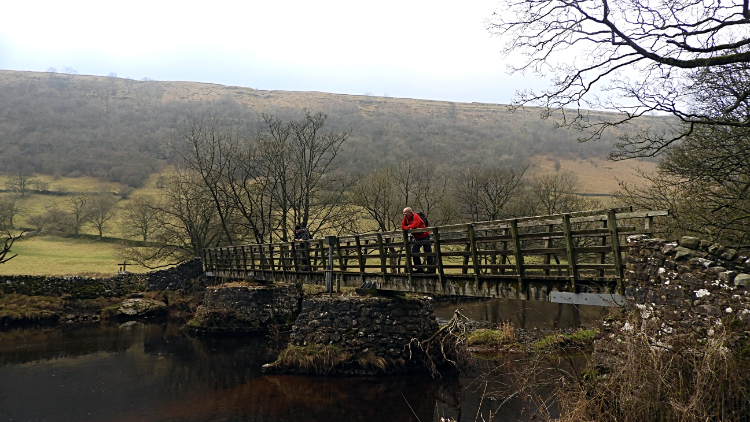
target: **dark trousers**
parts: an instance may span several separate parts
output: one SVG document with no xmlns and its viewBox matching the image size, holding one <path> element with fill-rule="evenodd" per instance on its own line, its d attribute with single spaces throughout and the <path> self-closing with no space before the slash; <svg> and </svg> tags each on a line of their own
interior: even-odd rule
<svg viewBox="0 0 750 422">
<path fill-rule="evenodd" d="M 419 243 L 414 245 L 413 243 L 411 253 L 412 251 L 413 270 L 417 272 L 425 272 L 434 273 L 436 269 L 432 268 L 425 268 L 421 267 L 422 262 L 419 256 L 415 256 L 419 253 L 421 247 L 425 253 L 432 253 L 432 247 L 430 243 Z M 426 265 L 434 265 L 434 256 L 427 256 L 425 262 L 426 260 Z M 421 239 L 414 241 L 427 241 L 431 240 L 431 235 Z"/>
<path fill-rule="evenodd" d="M 296 242 L 295 247 L 299 265 L 300 267 L 300 271 L 309 271 L 309 265 L 307 253 L 308 242 Z"/>
</svg>

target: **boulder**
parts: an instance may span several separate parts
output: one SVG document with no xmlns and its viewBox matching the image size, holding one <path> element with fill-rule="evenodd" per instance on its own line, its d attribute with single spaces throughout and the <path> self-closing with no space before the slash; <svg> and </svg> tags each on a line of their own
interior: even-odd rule
<svg viewBox="0 0 750 422">
<path fill-rule="evenodd" d="M 115 316 L 119 318 L 137 318 L 158 316 L 162 316 L 166 314 L 168 310 L 167 305 L 163 302 L 156 300 L 144 298 L 131 298 L 124 301 L 117 310 Z"/>
<path fill-rule="evenodd" d="M 683 236 L 679 243 L 681 247 L 687 248 L 690 249 L 698 249 L 700 245 L 701 240 L 695 237 L 687 236 Z"/>
<path fill-rule="evenodd" d="M 736 287 L 747 287 L 750 283 L 750 275 L 743 273 L 739 273 L 734 279 L 734 283 Z"/>
<path fill-rule="evenodd" d="M 688 259 L 694 257 L 694 254 L 692 250 L 681 246 L 676 248 L 675 260 L 684 259 L 682 258 Z"/>
</svg>

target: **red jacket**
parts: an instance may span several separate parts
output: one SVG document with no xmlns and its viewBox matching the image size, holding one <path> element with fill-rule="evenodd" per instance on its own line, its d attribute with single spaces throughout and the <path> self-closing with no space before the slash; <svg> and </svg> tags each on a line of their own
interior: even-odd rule
<svg viewBox="0 0 750 422">
<path fill-rule="evenodd" d="M 411 217 L 404 217 L 402 221 L 401 226 L 402 230 L 407 230 L 411 229 L 424 228 L 426 227 L 422 219 L 416 213 L 412 213 Z M 419 233 L 413 233 L 413 235 L 416 240 L 420 240 L 426 238 L 431 234 L 428 232 L 421 232 Z"/>
</svg>

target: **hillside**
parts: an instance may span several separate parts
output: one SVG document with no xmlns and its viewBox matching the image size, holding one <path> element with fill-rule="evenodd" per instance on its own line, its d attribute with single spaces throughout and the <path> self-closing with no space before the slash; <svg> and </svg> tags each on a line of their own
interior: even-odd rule
<svg viewBox="0 0 750 422">
<path fill-rule="evenodd" d="M 188 82 L 137 81 L 119 78 L 32 72 L 0 71 L 0 164 L 7 172 L 18 169 L 57 176 L 89 176 L 138 187 L 165 163 L 175 160 L 173 152 L 167 145 L 168 140 L 180 136 L 181 123 L 188 115 L 198 115 L 209 109 L 228 117 L 241 118 L 249 135 L 261 129 L 261 114 L 265 113 L 288 119 L 300 117 L 303 109 L 328 113 L 327 130 L 351 130 L 352 134 L 341 154 L 342 168 L 364 171 L 402 159 L 425 157 L 450 167 L 530 164 L 532 172 L 552 169 L 556 160 L 562 168 L 580 173 L 587 193 L 607 193 L 615 186 L 612 176 L 629 179 L 633 163 L 608 163 L 604 161 L 617 134 L 596 142 L 578 143 L 579 132 L 555 129 L 553 121 L 539 119 L 540 111 L 534 108 L 511 112 L 502 104 L 463 103 L 309 92 L 265 91 L 241 87 Z M 665 120 L 652 117 L 653 125 L 663 127 Z"/>
</svg>

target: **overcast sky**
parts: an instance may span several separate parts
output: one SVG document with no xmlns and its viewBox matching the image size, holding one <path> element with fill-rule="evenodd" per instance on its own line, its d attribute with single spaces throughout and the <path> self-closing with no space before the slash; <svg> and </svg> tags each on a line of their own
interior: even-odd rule
<svg viewBox="0 0 750 422">
<path fill-rule="evenodd" d="M 177 81 L 192 81 L 242 86 L 266 90 L 312 91 L 471 102 L 509 103 L 516 90 L 541 85 L 530 76 L 508 76 L 501 50 L 502 40 L 491 37 L 484 24 L 496 9 L 497 0 L 471 0 L 462 2 L 439 0 L 382 0 L 378 2 L 360 2 L 349 0 L 194 1 L 190 0 L 133 0 L 126 2 L 38 0 L 24 0 L 4 3 L 0 27 L 0 69 L 46 71 L 49 67 L 74 69 L 80 74 L 107 75 L 113 72 L 122 77 Z"/>
</svg>

